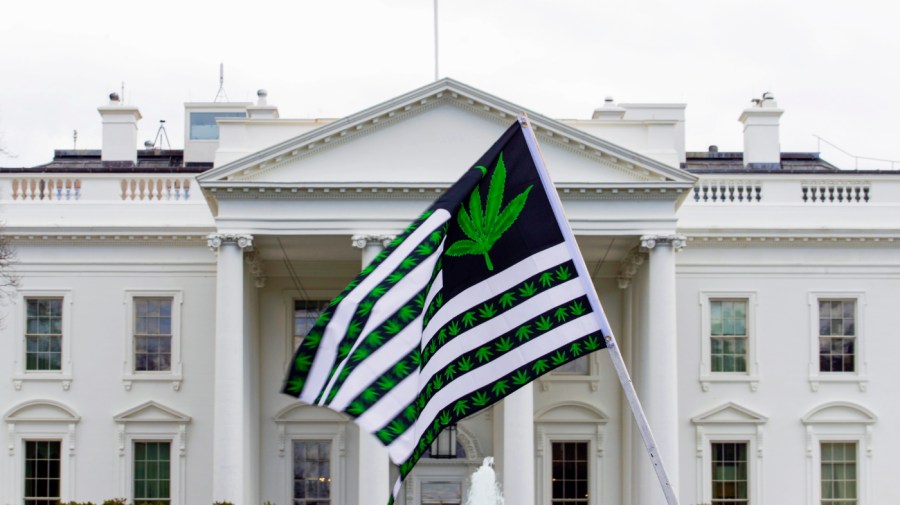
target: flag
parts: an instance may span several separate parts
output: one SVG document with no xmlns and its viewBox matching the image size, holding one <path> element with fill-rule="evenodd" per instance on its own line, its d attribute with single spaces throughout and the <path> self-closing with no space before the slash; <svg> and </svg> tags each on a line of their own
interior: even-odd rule
<svg viewBox="0 0 900 505">
<path fill-rule="evenodd" d="M 284 392 L 310 404 L 324 406 L 352 416 L 361 429 L 375 435 L 387 448 L 391 460 L 401 468 L 392 495 L 396 499 L 401 483 L 444 428 L 495 403 L 548 371 L 606 346 L 609 328 L 551 181 L 547 177 L 535 138 L 526 119 L 520 119 L 450 188 L 380 254 L 329 305 L 298 348 L 284 385 Z"/>
</svg>

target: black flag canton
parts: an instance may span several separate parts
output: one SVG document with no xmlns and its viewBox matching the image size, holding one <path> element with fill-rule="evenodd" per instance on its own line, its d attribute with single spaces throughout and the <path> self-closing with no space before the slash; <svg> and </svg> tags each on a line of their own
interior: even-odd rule
<svg viewBox="0 0 900 505">
<path fill-rule="evenodd" d="M 449 299 L 471 286 L 539 252 L 564 241 L 520 125 L 516 122 L 504 134 L 459 181 L 435 203 L 434 207 L 447 209 L 453 215 L 449 221 L 441 267 L 444 273 L 444 298 Z M 481 248 L 490 247 L 483 253 L 453 254 L 454 244 L 473 242 L 473 229 L 466 227 L 466 217 L 471 224 L 479 213 L 483 217 L 474 231 L 477 239 L 487 234 Z"/>
</svg>

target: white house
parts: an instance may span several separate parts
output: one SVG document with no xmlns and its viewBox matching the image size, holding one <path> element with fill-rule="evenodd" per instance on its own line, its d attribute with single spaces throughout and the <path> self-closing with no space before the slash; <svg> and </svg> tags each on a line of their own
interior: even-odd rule
<svg viewBox="0 0 900 505">
<path fill-rule="evenodd" d="M 323 304 L 339 292 L 378 251 L 467 169 L 520 114 L 527 111 L 682 504 L 879 504 L 900 501 L 891 450 L 900 447 L 900 402 L 896 401 L 900 369 L 889 360 L 900 348 L 897 337 L 900 278 L 900 173 L 839 170 L 814 154 L 781 152 L 778 131 L 782 111 L 769 95 L 742 111 L 744 153 L 685 151 L 685 104 L 603 104 L 588 120 L 555 120 L 451 79 L 444 79 L 337 120 L 283 119 L 261 91 L 258 103 L 186 103 L 184 150 L 136 150 L 139 110 L 113 99 L 98 109 L 104 126 L 102 150 L 57 151 L 46 166 L 0 169 L 0 212 L 17 255 L 20 287 L 9 296 L 0 337 L 0 405 L 7 449 L 0 459 L 0 503 L 15 505 L 125 497 L 129 501 L 201 505 L 224 499 L 239 505 L 382 505 L 394 474 L 380 445 L 341 414 L 300 404 L 279 392 L 292 354 Z M 662 504 L 662 495 L 605 350 L 566 366 L 446 432 L 407 481 L 401 498 L 407 505 L 461 503 L 468 488 L 467 477 L 486 456 L 493 456 L 509 504 Z"/>
</svg>

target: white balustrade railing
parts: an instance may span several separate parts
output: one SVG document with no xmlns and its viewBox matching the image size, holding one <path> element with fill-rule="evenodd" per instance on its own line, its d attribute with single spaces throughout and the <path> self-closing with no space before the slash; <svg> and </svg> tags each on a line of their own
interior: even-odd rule
<svg viewBox="0 0 900 505">
<path fill-rule="evenodd" d="M 871 194 L 870 185 L 869 181 L 802 181 L 801 185 L 802 201 L 806 203 L 869 203 Z"/>
<path fill-rule="evenodd" d="M 755 203 L 762 201 L 762 185 L 761 181 L 755 180 L 706 180 L 700 179 L 694 189 L 694 201 L 701 203 Z"/>
<path fill-rule="evenodd" d="M 190 196 L 191 178 L 176 178 L 138 177 L 136 178 L 124 178 L 120 180 L 121 194 L 121 199 L 125 201 L 154 201 L 189 200 Z"/>
<path fill-rule="evenodd" d="M 39 175 L 38 177 L 15 177 L 10 180 L 11 199 L 15 201 L 54 201 L 77 200 L 81 197 L 81 180 L 77 178 L 44 177 Z"/>
</svg>

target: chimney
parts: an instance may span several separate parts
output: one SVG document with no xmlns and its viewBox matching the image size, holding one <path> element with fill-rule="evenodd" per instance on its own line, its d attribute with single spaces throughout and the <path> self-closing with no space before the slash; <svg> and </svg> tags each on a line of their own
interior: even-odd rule
<svg viewBox="0 0 900 505">
<path fill-rule="evenodd" d="M 603 107 L 594 110 L 592 117 L 595 120 L 620 120 L 624 117 L 626 110 L 616 104 L 611 96 L 605 97 Z"/>
<path fill-rule="evenodd" d="M 781 152 L 779 134 L 779 122 L 784 110 L 779 108 L 772 94 L 766 91 L 761 98 L 751 100 L 754 104 L 743 111 L 739 119 L 743 124 L 744 147 L 743 154 L 743 163 L 745 167 L 769 169 L 780 168 Z"/>
<path fill-rule="evenodd" d="M 123 105 L 118 94 L 114 92 L 109 94 L 109 104 L 98 108 L 102 121 L 102 141 L 101 162 L 130 162 L 136 165 L 137 159 L 137 123 L 142 117 L 137 107 Z"/>
<path fill-rule="evenodd" d="M 267 104 L 267 91 L 264 89 L 259 89 L 257 92 L 258 99 L 257 104 L 253 105 L 247 107 L 247 113 L 249 118 L 254 119 L 276 119 L 280 117 L 276 106 Z"/>
</svg>

